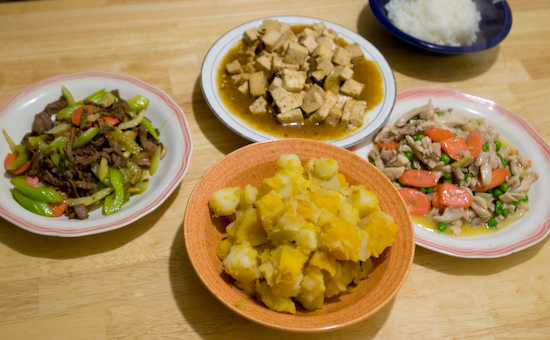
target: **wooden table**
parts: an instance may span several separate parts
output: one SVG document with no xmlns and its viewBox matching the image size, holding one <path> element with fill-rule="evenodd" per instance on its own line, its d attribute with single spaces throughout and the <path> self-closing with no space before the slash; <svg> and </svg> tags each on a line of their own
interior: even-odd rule
<svg viewBox="0 0 550 340">
<path fill-rule="evenodd" d="M 399 91 L 422 86 L 451 88 L 496 101 L 525 118 L 546 140 L 550 142 L 550 23 L 550 2 L 546 0 L 512 0 L 513 24 L 510 34 L 499 46 L 484 52 L 460 56 L 434 55 L 411 48 L 390 35 L 375 19 L 366 1 L 346 0 L 286 0 L 272 1 L 250 0 L 229 1 L 225 0 L 50 0 L 0 3 L 0 103 L 4 102 L 22 88 L 51 76 L 95 70 L 129 74 L 166 91 L 183 110 L 190 125 L 194 146 L 190 167 L 180 186 L 157 210 L 127 227 L 98 235 L 76 238 L 60 238 L 36 235 L 0 219 L 0 339 L 194 339 L 262 338 L 337 339 L 549 339 L 550 335 L 550 248 L 547 238 L 533 247 L 512 255 L 495 259 L 464 259 L 447 256 L 418 247 L 410 275 L 395 299 L 379 312 L 365 321 L 344 329 L 318 335 L 289 334 L 261 327 L 234 314 L 217 301 L 203 286 L 190 265 L 183 238 L 183 217 L 190 192 L 205 171 L 228 153 L 249 143 L 226 128 L 209 109 L 200 90 L 199 75 L 202 61 L 210 46 L 228 30 L 247 21 L 273 15 L 307 15 L 334 22 L 358 32 L 380 49 L 393 68 Z"/>
</svg>

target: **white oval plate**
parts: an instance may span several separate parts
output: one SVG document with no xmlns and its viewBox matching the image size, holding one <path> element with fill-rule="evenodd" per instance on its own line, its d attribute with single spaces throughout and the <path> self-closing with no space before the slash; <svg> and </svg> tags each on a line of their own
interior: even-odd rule
<svg viewBox="0 0 550 340">
<path fill-rule="evenodd" d="M 128 99 L 137 94 L 141 94 L 151 100 L 145 114 L 160 131 L 160 140 L 166 146 L 168 151 L 161 162 L 157 172 L 151 178 L 145 194 L 132 196 L 129 202 L 125 204 L 121 210 L 111 215 L 104 215 L 101 209 L 92 210 L 86 220 L 70 220 L 63 216 L 56 218 L 45 217 L 28 212 L 13 199 L 11 192 L 10 176 L 5 173 L 0 179 L 0 216 L 18 226 L 34 233 L 46 235 L 74 237 L 99 233 L 123 227 L 156 209 L 159 205 L 165 201 L 182 180 L 188 168 L 192 150 L 192 139 L 184 113 L 174 101 L 163 91 L 133 77 L 119 74 L 99 72 L 86 72 L 77 74 L 63 75 L 49 78 L 21 90 L 0 107 L 0 126 L 6 130 L 15 143 L 19 143 L 24 135 L 31 130 L 35 114 L 41 112 L 47 104 L 60 98 L 62 85 L 66 85 L 77 101 L 103 88 L 108 91 L 118 89 L 122 98 Z M 0 154 L 3 160 L 10 151 L 7 142 L 0 135 Z"/>
<path fill-rule="evenodd" d="M 453 237 L 433 232 L 415 224 L 415 232 L 416 244 L 441 253 L 458 257 L 471 258 L 493 258 L 505 256 L 525 249 L 543 240 L 550 233 L 550 212 L 547 201 L 550 196 L 550 148 L 540 135 L 521 117 L 495 102 L 451 89 L 437 88 L 416 88 L 398 94 L 394 109 L 387 124 L 393 124 L 403 114 L 412 108 L 426 104 L 430 98 L 436 107 L 445 108 L 453 108 L 455 112 L 463 112 L 470 117 L 486 118 L 488 123 L 494 126 L 497 133 L 525 156 L 532 160 L 532 170 L 538 173 L 540 177 L 532 187 L 529 193 L 529 203 L 531 210 L 522 218 L 500 231 L 487 235 L 471 237 Z M 364 158 L 368 159 L 368 153 L 372 148 L 372 139 L 354 147 L 352 151 Z"/>
<path fill-rule="evenodd" d="M 221 37 L 210 49 L 203 62 L 201 73 L 201 89 L 206 100 L 211 109 L 220 120 L 233 131 L 243 137 L 254 142 L 278 138 L 256 130 L 231 113 L 218 94 L 217 74 L 224 57 L 241 39 L 245 31 L 253 27 L 259 27 L 263 21 L 268 19 L 277 20 L 293 25 L 312 25 L 322 21 L 328 28 L 332 28 L 340 37 L 351 43 L 356 42 L 361 46 L 366 58 L 377 63 L 383 78 L 384 97 L 380 104 L 368 112 L 369 122 L 352 135 L 341 139 L 326 142 L 342 147 L 348 147 L 356 144 L 367 138 L 385 124 L 395 103 L 396 91 L 395 79 L 391 68 L 383 56 L 372 44 L 356 33 L 342 26 L 321 19 L 298 16 L 279 16 L 255 20 L 236 27 Z"/>
</svg>

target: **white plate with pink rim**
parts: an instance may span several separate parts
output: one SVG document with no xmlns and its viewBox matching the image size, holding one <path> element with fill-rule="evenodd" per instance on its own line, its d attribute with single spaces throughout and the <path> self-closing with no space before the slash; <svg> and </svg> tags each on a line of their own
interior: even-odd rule
<svg viewBox="0 0 550 340">
<path fill-rule="evenodd" d="M 515 253 L 534 245 L 546 238 L 550 231 L 550 212 L 547 201 L 550 196 L 550 147 L 529 123 L 518 115 L 499 104 L 489 100 L 450 89 L 442 88 L 417 88 L 398 93 L 396 103 L 388 121 L 389 125 L 393 124 L 400 116 L 412 108 L 426 104 L 431 98 L 435 106 L 444 109 L 453 107 L 453 112 L 462 112 L 469 117 L 485 118 L 487 123 L 494 126 L 500 136 L 532 161 L 532 170 L 538 173 L 540 177 L 534 184 L 529 193 L 529 203 L 531 210 L 527 212 L 525 216 L 499 231 L 486 235 L 470 237 L 456 237 L 444 235 L 427 229 L 415 224 L 415 234 L 416 244 L 434 251 L 453 256 L 467 258 L 497 258 Z M 372 138 L 349 149 L 362 157 L 368 159 L 368 153 L 372 148 Z"/>
<path fill-rule="evenodd" d="M 92 210 L 86 220 L 70 220 L 63 216 L 56 218 L 40 216 L 27 211 L 14 200 L 11 193 L 10 177 L 4 170 L 4 174 L 0 179 L 0 216 L 10 222 L 31 232 L 44 235 L 71 237 L 95 234 L 120 228 L 133 222 L 153 211 L 164 202 L 181 182 L 188 168 L 192 151 L 192 139 L 184 113 L 176 103 L 163 91 L 131 76 L 104 72 L 86 72 L 74 74 L 62 75 L 48 78 L 21 90 L 0 107 L 0 126 L 5 129 L 16 144 L 20 142 L 25 133 L 30 132 L 35 114 L 41 112 L 47 104 L 60 98 L 62 85 L 68 88 L 76 99 L 79 100 L 101 89 L 108 91 L 118 89 L 121 97 L 127 100 L 138 93 L 150 99 L 145 115 L 160 132 L 159 139 L 167 148 L 167 152 L 155 174 L 151 176 L 148 188 L 142 195 L 133 195 L 120 211 L 110 215 L 103 214 L 101 209 Z M 0 156 L 4 159 L 11 149 L 1 136 L 0 147 Z"/>
<path fill-rule="evenodd" d="M 361 48 L 366 58 L 376 63 L 381 73 L 383 85 L 384 95 L 380 103 L 369 109 L 367 115 L 368 123 L 366 123 L 351 135 L 340 139 L 326 141 L 332 144 L 346 148 L 361 142 L 366 139 L 384 125 L 387 120 L 395 101 L 396 91 L 395 79 L 391 67 L 377 48 L 357 33 L 345 27 L 322 19 L 300 16 L 279 16 L 259 19 L 245 23 L 231 30 L 222 36 L 219 40 L 215 42 L 206 55 L 202 65 L 200 79 L 202 92 L 209 106 L 216 116 L 229 128 L 241 136 L 251 141 L 256 142 L 279 138 L 267 134 L 254 128 L 233 114 L 218 94 L 218 71 L 224 58 L 231 49 L 235 47 L 242 38 L 244 32 L 251 28 L 260 26 L 264 20 L 277 20 L 292 25 L 311 25 L 322 22 L 329 28 L 333 29 L 339 36 L 349 43 L 357 42 Z"/>
</svg>

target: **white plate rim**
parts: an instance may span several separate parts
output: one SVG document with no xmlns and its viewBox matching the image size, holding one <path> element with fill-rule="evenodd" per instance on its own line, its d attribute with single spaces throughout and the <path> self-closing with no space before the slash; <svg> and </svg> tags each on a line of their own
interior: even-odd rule
<svg viewBox="0 0 550 340">
<path fill-rule="evenodd" d="M 0 178 L 0 216 L 13 224 L 33 233 L 52 236 L 75 237 L 96 234 L 120 228 L 133 222 L 153 211 L 165 201 L 180 183 L 188 170 L 193 146 L 191 135 L 186 118 L 182 110 L 165 92 L 134 77 L 122 74 L 97 71 L 91 71 L 50 77 L 29 86 L 19 91 L 0 107 L 0 125 L 6 129 L 17 144 L 25 133 L 30 131 L 34 115 L 42 110 L 46 104 L 55 100 L 61 95 L 61 85 L 67 86 L 74 94 L 77 100 L 102 88 L 109 90 L 118 89 L 122 97 L 126 99 L 135 94 L 141 94 L 151 99 L 146 115 L 160 131 L 160 140 L 167 146 L 168 151 L 157 173 L 151 177 L 148 189 L 145 194 L 133 196 L 120 211 L 112 215 L 101 215 L 101 211 L 90 212 L 90 218 L 83 220 L 70 220 L 65 217 L 52 218 L 36 215 L 27 211 L 14 201 L 11 195 L 9 177 L 6 173 Z M 1 135 L 0 152 L 3 158 L 9 151 L 9 147 Z M 15 126 L 9 124 L 17 114 L 22 123 Z"/>
<path fill-rule="evenodd" d="M 328 27 L 334 29 L 339 36 L 349 42 L 358 42 L 366 57 L 377 63 L 383 78 L 384 98 L 369 114 L 370 120 L 354 134 L 341 139 L 327 142 L 345 148 L 361 142 L 385 124 L 395 103 L 396 93 L 396 86 L 394 74 L 389 64 L 377 48 L 360 35 L 345 27 L 322 19 L 302 16 L 274 16 L 254 20 L 243 24 L 232 29 L 217 40 L 209 50 L 202 64 L 200 77 L 201 89 L 209 107 L 224 124 L 237 134 L 251 141 L 256 142 L 279 138 L 256 131 L 230 112 L 217 94 L 217 73 L 223 58 L 230 49 L 241 39 L 243 32 L 253 27 L 259 27 L 264 20 L 278 20 L 293 25 L 311 25 L 322 21 Z"/>
<path fill-rule="evenodd" d="M 550 212 L 545 204 L 545 199 L 550 196 L 550 147 L 529 123 L 525 119 L 496 102 L 448 88 L 415 88 L 398 93 L 394 109 L 387 123 L 392 125 L 398 117 L 410 109 L 427 103 L 429 99 L 433 100 L 434 105 L 443 108 L 454 108 L 454 112 L 463 112 L 468 116 L 485 117 L 490 124 L 495 126 L 495 130 L 523 154 L 532 160 L 533 164 L 531 169 L 539 173 L 540 177 L 529 192 L 529 203 L 531 210 L 522 218 L 503 229 L 492 234 L 474 237 L 453 237 L 432 232 L 415 224 L 415 238 L 416 244 L 428 249 L 448 255 L 466 258 L 494 258 L 506 256 L 518 252 L 534 245 L 546 238 L 550 231 Z M 350 149 L 357 154 L 364 158 L 368 159 L 368 153 L 372 148 L 372 139 Z"/>
</svg>

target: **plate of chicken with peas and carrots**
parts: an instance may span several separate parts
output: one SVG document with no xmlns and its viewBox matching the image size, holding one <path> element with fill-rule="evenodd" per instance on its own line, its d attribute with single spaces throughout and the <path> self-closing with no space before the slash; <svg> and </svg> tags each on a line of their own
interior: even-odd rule
<svg viewBox="0 0 550 340">
<path fill-rule="evenodd" d="M 0 154 L 4 161 L 4 175 L 0 179 L 0 217 L 26 230 L 43 235 L 74 237 L 104 232 L 125 226 L 150 213 L 165 201 L 182 180 L 188 168 L 192 149 L 192 140 L 184 114 L 175 102 L 163 91 L 130 76 L 101 72 L 86 72 L 48 78 L 21 90 L 0 107 L 0 125 L 2 129 Z"/>
<path fill-rule="evenodd" d="M 368 160 L 386 175 L 398 189 L 407 205 L 414 222 L 416 243 L 426 248 L 449 255 L 468 258 L 491 258 L 504 256 L 520 251 L 543 240 L 550 233 L 550 214 L 546 200 L 550 193 L 550 147 L 531 125 L 521 117 L 495 102 L 454 90 L 441 88 L 416 88 L 398 94 L 396 104 L 387 124 L 369 141 L 352 148 L 353 152 Z"/>
</svg>

